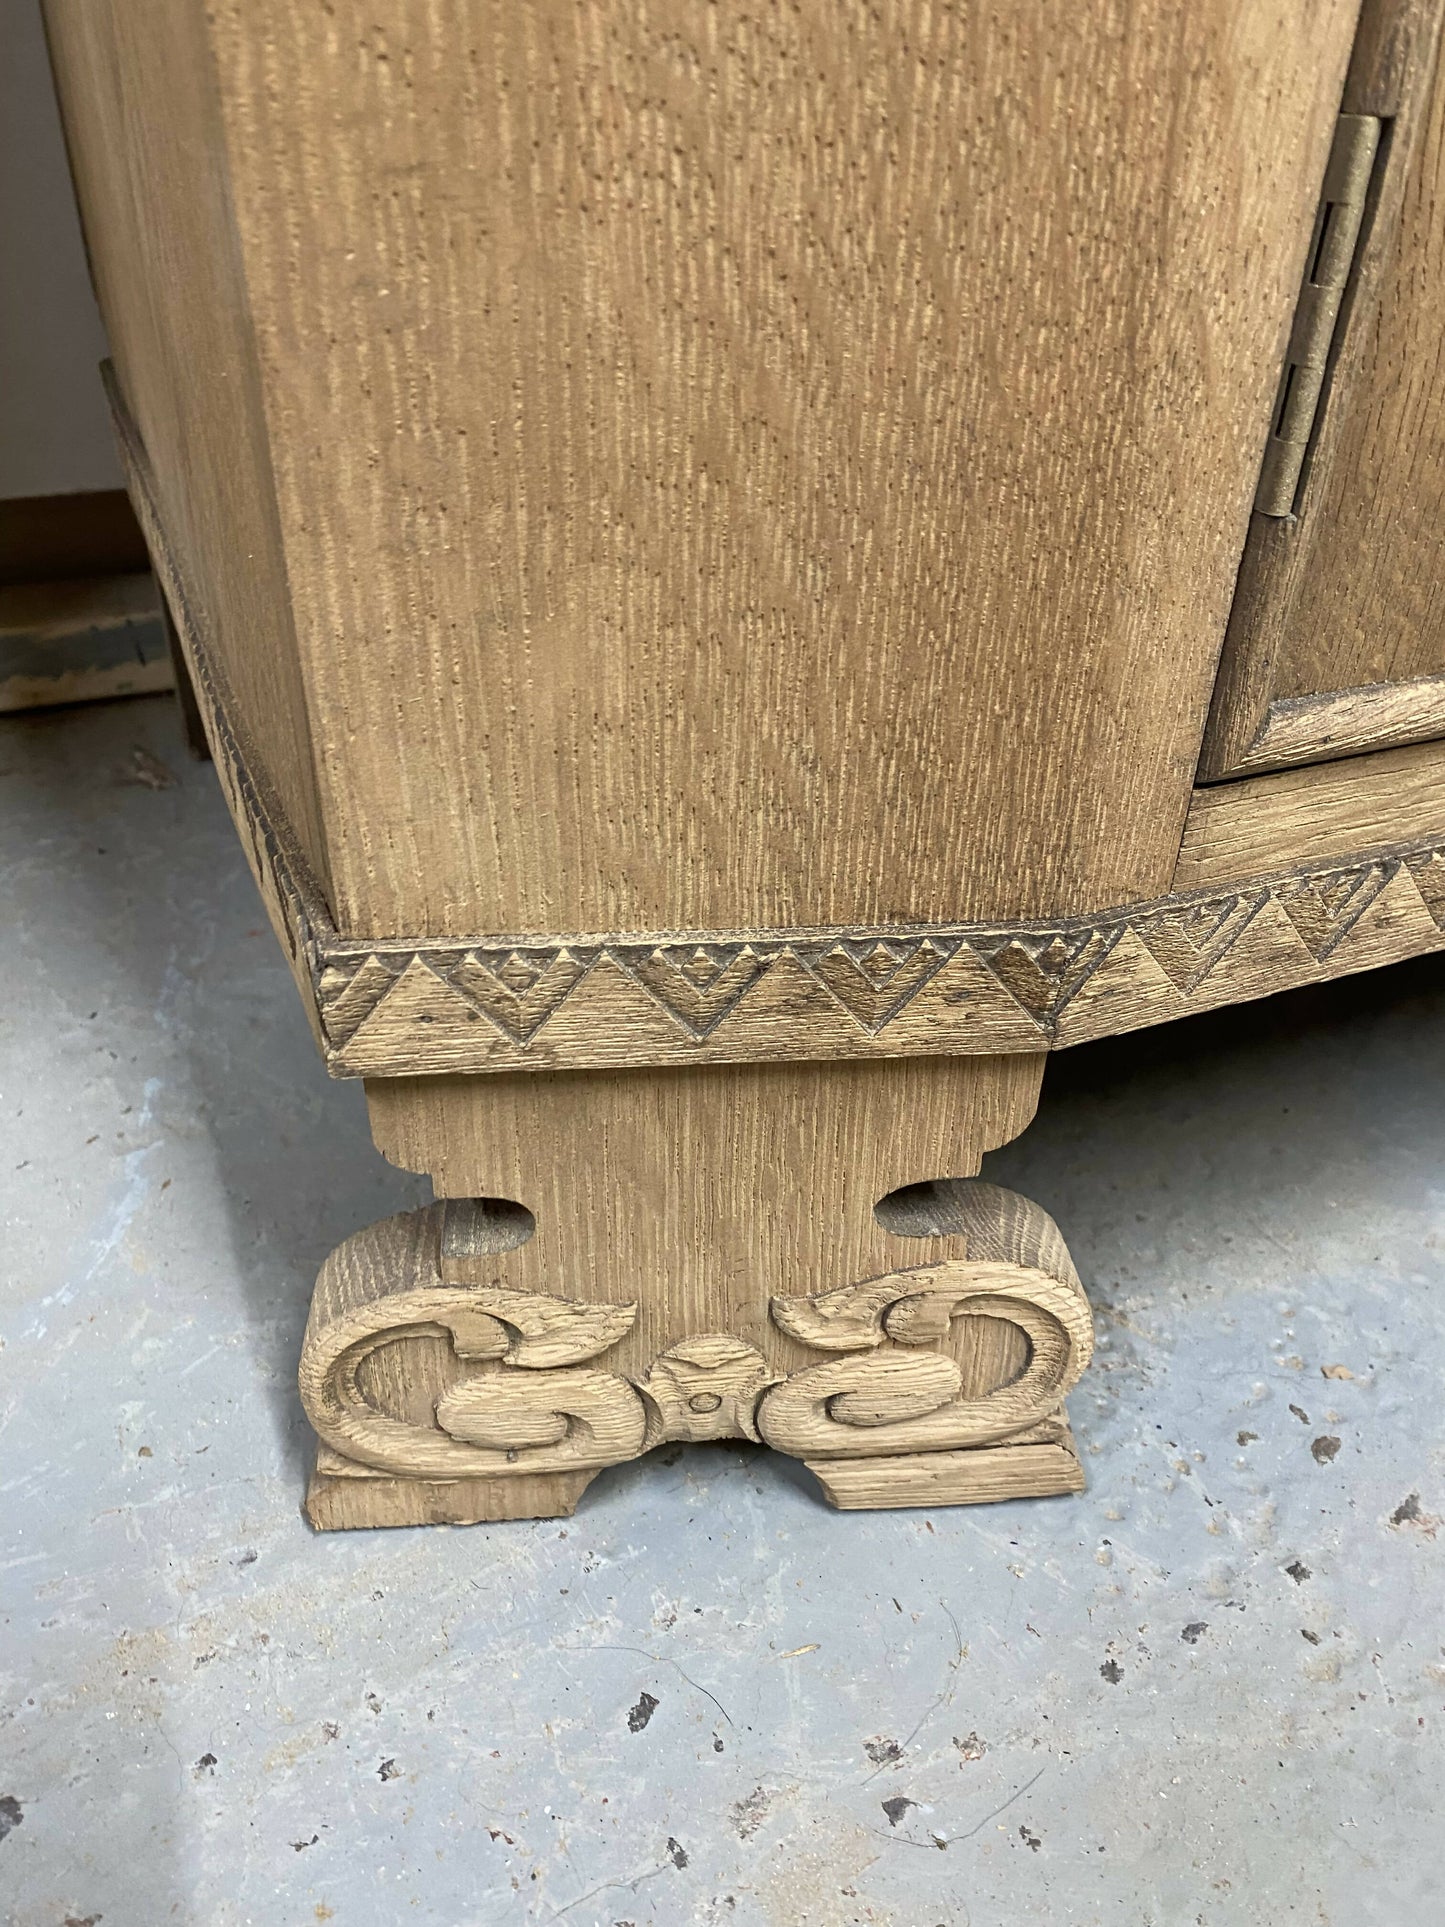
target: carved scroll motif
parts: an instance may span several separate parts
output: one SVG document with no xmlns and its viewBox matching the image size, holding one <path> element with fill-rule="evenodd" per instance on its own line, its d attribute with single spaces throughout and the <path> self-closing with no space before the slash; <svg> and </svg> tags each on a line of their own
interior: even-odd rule
<svg viewBox="0 0 1445 1927">
<path fill-rule="evenodd" d="M 1015 1438 L 1050 1420 L 1089 1359 L 1093 1335 L 1088 1305 L 1052 1220 L 1027 1201 L 982 1183 L 961 1183 L 938 1223 L 976 1255 L 917 1265 L 807 1296 L 779 1296 L 770 1305 L 774 1325 L 816 1352 L 851 1353 L 780 1376 L 763 1351 L 727 1332 L 678 1339 L 638 1376 L 605 1369 L 594 1361 L 634 1330 L 638 1305 L 583 1303 L 497 1281 L 449 1282 L 441 1273 L 448 1244 L 506 1245 L 505 1200 L 453 1201 L 389 1219 L 348 1240 L 328 1259 L 319 1278 L 300 1373 L 303 1402 L 321 1440 L 353 1465 L 417 1479 L 460 1480 L 595 1468 L 632 1458 L 665 1440 L 752 1439 L 809 1462 L 947 1452 Z M 1026 1358 L 1010 1379 L 1020 1348 L 964 1329 L 973 1318 L 1009 1324 L 1024 1335 Z M 900 1244 L 936 1233 L 899 1229 Z"/>
<path fill-rule="evenodd" d="M 550 1472 L 619 1462 L 642 1451 L 647 1415 L 642 1399 L 624 1377 L 583 1365 L 618 1342 L 636 1321 L 637 1304 L 587 1304 L 501 1285 L 448 1285 L 438 1271 L 442 1206 L 385 1220 L 348 1240 L 328 1257 L 319 1277 L 299 1371 L 303 1403 L 319 1436 L 344 1457 L 381 1471 L 430 1478 L 474 1478 L 509 1472 Z M 438 1367 L 438 1340 L 449 1342 L 450 1364 Z M 430 1423 L 415 1414 L 431 1401 Z"/>
<path fill-rule="evenodd" d="M 862 1456 L 947 1450 L 985 1444 L 1024 1430 L 1052 1414 L 1085 1368 L 1092 1353 L 1092 1320 L 1081 1286 L 1031 1266 L 950 1260 L 804 1298 L 775 1298 L 772 1315 L 782 1328 L 819 1349 L 866 1351 L 891 1341 L 902 1349 L 805 1368 L 766 1393 L 758 1413 L 758 1429 L 768 1445 L 799 1457 Z M 963 1398 L 960 1366 L 948 1354 L 910 1349 L 945 1342 L 954 1319 L 996 1318 L 1018 1326 L 1028 1339 L 1029 1359 L 1017 1378 L 980 1395 Z"/>
<path fill-rule="evenodd" d="M 512 1471 L 548 1471 L 611 1464 L 642 1451 L 647 1411 L 627 1379 L 595 1369 L 567 1367 L 613 1344 L 632 1323 L 637 1308 L 581 1306 L 535 1294 L 440 1287 L 390 1296 L 359 1318 L 330 1326 L 324 1346 L 309 1343 L 302 1360 L 302 1401 L 319 1436 L 343 1455 L 381 1470 L 426 1477 L 477 1477 Z M 481 1368 L 445 1390 L 435 1406 L 434 1427 L 381 1410 L 368 1395 L 364 1367 L 385 1348 L 446 1336 L 457 1359 Z M 489 1298 L 527 1300 L 502 1307 L 498 1317 L 476 1301 Z"/>
<path fill-rule="evenodd" d="M 487 1471 L 545 1471 L 617 1463 L 637 1455 L 644 1447 L 646 1414 L 639 1397 L 624 1378 L 599 1370 L 578 1368 L 522 1375 L 496 1371 L 469 1378 L 444 1395 L 435 1408 L 439 1427 L 465 1449 L 488 1456 Z"/>
</svg>

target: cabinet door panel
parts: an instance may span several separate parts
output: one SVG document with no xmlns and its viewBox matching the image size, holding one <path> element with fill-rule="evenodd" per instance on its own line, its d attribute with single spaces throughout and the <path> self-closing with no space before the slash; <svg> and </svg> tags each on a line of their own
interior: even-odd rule
<svg viewBox="0 0 1445 1927">
<path fill-rule="evenodd" d="M 1367 220 L 1293 514 L 1253 517 L 1202 768 L 1206 779 L 1277 768 L 1445 736 L 1445 71 L 1439 63 L 1441 1 L 1406 5 L 1372 6 L 1363 26 L 1345 93 L 1345 111 L 1383 119 Z"/>
</svg>

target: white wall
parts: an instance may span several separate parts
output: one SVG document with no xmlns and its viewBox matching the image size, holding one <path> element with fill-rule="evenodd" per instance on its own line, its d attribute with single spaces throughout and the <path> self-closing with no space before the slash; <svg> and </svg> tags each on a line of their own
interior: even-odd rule
<svg viewBox="0 0 1445 1927">
<path fill-rule="evenodd" d="M 37 0 L 0 0 L 0 499 L 114 488 L 123 485 L 96 366 L 105 353 L 104 333 L 91 294 Z"/>
</svg>

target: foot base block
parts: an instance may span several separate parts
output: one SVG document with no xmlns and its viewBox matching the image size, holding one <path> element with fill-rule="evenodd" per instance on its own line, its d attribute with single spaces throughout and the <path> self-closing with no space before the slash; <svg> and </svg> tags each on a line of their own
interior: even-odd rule
<svg viewBox="0 0 1445 1927">
<path fill-rule="evenodd" d="M 441 1524 L 463 1525 L 571 1516 L 596 1470 L 452 1480 L 402 1477 L 366 1468 L 321 1444 L 306 1496 L 305 1513 L 311 1524 L 321 1531 Z"/>
<path fill-rule="evenodd" d="M 1078 1493 L 1085 1488 L 1084 1474 L 1067 1427 L 1061 1427 L 1047 1440 L 1020 1441 L 964 1450 L 931 1452 L 888 1458 L 804 1460 L 809 1470 L 817 1477 L 829 1502 L 838 1509 L 898 1509 L 986 1503 Z"/>
</svg>

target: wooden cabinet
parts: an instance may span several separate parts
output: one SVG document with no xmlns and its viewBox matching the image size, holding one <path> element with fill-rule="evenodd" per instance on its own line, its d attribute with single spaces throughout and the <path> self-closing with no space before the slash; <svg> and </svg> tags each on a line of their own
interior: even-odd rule
<svg viewBox="0 0 1445 1927">
<path fill-rule="evenodd" d="M 1387 681 L 1434 664 L 1416 611 L 1433 605 L 1432 80 L 1439 8 L 1373 9 L 1360 38 L 1354 0 L 952 8 L 807 4 L 779 12 L 656 0 L 349 8 L 50 0 L 47 12 L 132 486 L 206 715 L 221 777 L 331 1070 L 365 1078 L 378 1145 L 436 1184 L 437 1208 L 357 1235 L 322 1269 L 301 1378 L 322 1451 L 310 1506 L 319 1524 L 567 1510 L 596 1468 L 670 1438 L 757 1437 L 806 1459 L 837 1504 L 910 1504 L 1070 1489 L 1079 1477 L 1061 1402 L 1089 1356 L 1088 1307 L 1058 1231 L 1035 1206 L 976 1182 L 981 1157 L 1031 1116 L 1047 1049 L 1444 944 L 1445 764 L 1416 724 L 1370 740 L 1415 747 L 1202 788 L 1199 779 L 1303 760 L 1251 751 L 1262 717 L 1369 661 Z M 1328 552 L 1333 607 L 1381 606 L 1380 560 L 1410 576 L 1370 654 L 1264 575 L 1255 496 L 1301 284 L 1331 252 L 1314 225 L 1342 106 L 1380 131 L 1358 203 L 1370 267 L 1339 291 L 1358 380 L 1335 371 L 1290 536 Z M 1379 536 L 1342 477 L 1377 470 L 1385 442 L 1399 459 Z M 1228 668 L 1199 761 L 1227 628 Z"/>
</svg>

